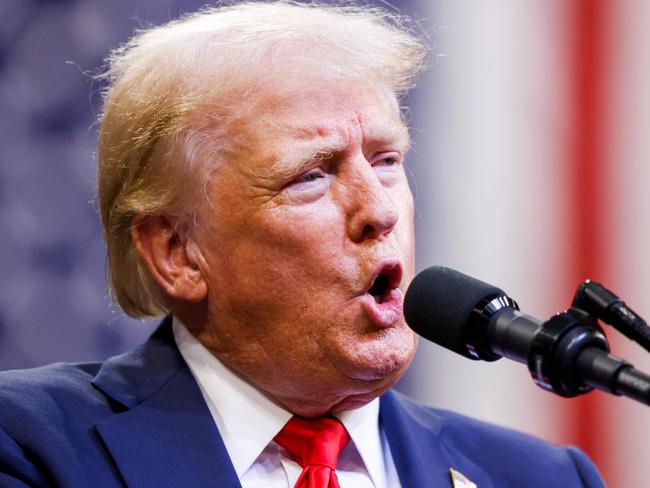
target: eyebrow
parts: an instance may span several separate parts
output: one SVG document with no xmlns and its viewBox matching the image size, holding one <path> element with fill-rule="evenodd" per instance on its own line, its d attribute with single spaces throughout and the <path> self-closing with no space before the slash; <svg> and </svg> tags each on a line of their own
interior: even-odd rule
<svg viewBox="0 0 650 488">
<path fill-rule="evenodd" d="M 408 128 L 403 122 L 395 123 L 388 126 L 381 126 L 379 137 L 375 137 L 380 143 L 387 144 L 392 142 L 396 142 L 401 151 L 406 154 L 410 148 L 410 136 Z"/>
<path fill-rule="evenodd" d="M 274 161 L 267 169 L 269 173 L 267 176 L 273 178 L 283 178 L 288 179 L 300 174 L 320 162 L 333 158 L 335 154 L 344 152 L 348 147 L 348 143 L 335 135 L 330 137 L 325 136 L 319 148 L 316 142 L 309 148 L 296 148 L 285 153 Z M 402 122 L 379 127 L 373 130 L 371 140 L 364 143 L 371 145 L 383 145 L 394 144 L 404 154 L 410 149 L 410 141 L 408 128 Z M 310 134 L 319 133 L 318 129 L 301 129 L 302 134 Z M 309 136 L 302 139 L 310 140 Z"/>
<path fill-rule="evenodd" d="M 289 179 L 299 174 L 325 160 L 332 159 L 334 155 L 345 150 L 347 145 L 340 144 L 340 145 L 323 146 L 316 150 L 312 149 L 307 149 L 303 150 L 295 149 L 275 160 L 273 164 L 268 168 L 271 176 Z"/>
</svg>

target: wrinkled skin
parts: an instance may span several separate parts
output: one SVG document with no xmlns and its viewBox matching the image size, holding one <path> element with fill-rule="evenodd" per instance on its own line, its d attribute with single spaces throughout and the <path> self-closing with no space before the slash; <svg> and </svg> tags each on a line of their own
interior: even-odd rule
<svg viewBox="0 0 650 488">
<path fill-rule="evenodd" d="M 173 311 L 187 324 L 196 337 L 224 363 L 282 405 L 301 416 L 312 416 L 362 406 L 386 390 L 402 375 L 413 357 L 417 340 L 401 317 L 388 327 L 373 323 L 361 300 L 382 260 L 397 261 L 403 270 L 402 291 L 413 277 L 414 256 L 413 201 L 403 166 L 408 137 L 393 97 L 374 86 L 328 82 L 315 78 L 301 83 L 282 80 L 267 83 L 253 104 L 245 107 L 226 129 L 234 147 L 227 160 L 214 171 L 208 187 L 208 201 L 199 211 L 197 228 L 192 232 L 193 250 L 189 254 L 194 268 L 199 270 L 205 293 Z"/>
</svg>

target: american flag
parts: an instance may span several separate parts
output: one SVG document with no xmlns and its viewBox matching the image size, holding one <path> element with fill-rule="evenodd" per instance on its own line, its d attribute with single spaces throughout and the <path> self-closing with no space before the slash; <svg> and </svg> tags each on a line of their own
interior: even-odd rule
<svg viewBox="0 0 650 488">
<path fill-rule="evenodd" d="M 578 283 L 589 277 L 606 285 L 642 316 L 650 317 L 650 2 L 638 0 L 471 1 L 421 3 L 425 24 L 435 43 L 434 62 L 414 105 L 411 125 L 414 129 L 419 268 L 435 264 L 452 267 L 505 289 L 527 313 L 544 320 L 569 306 Z M 403 385 L 421 400 L 532 433 L 554 442 L 576 444 L 591 456 L 610 487 L 646 486 L 650 477 L 650 409 L 633 401 L 596 392 L 574 399 L 557 398 L 533 385 L 525 366 L 507 362 L 474 363 L 429 344 L 421 344 L 417 359 Z M 639 370 L 650 372 L 649 354 L 607 326 L 606 331 L 613 353 L 632 362 Z"/>
</svg>

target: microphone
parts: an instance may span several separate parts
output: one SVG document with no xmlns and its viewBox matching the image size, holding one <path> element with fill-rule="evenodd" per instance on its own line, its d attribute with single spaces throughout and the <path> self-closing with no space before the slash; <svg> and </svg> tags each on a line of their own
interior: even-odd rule
<svg viewBox="0 0 650 488">
<path fill-rule="evenodd" d="M 589 392 L 594 388 L 617 395 L 625 395 L 650 406 L 650 376 L 636 370 L 628 363 L 610 354 L 606 338 L 596 319 L 581 309 L 574 307 L 543 322 L 520 311 L 516 302 L 501 289 L 449 268 L 434 266 L 423 271 L 414 278 L 405 295 L 404 313 L 407 324 L 422 337 L 470 359 L 492 361 L 505 357 L 526 364 L 535 383 L 542 388 L 565 397 L 571 397 Z"/>
</svg>

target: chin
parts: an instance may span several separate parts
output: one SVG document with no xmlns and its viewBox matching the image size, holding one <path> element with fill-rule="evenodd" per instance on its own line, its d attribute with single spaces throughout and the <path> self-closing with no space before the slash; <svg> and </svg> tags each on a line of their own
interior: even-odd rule
<svg viewBox="0 0 650 488">
<path fill-rule="evenodd" d="M 339 370 L 349 378 L 366 382 L 387 382 L 389 387 L 401 377 L 405 372 L 413 359 L 416 350 L 417 338 L 411 331 L 399 340 L 382 338 L 371 341 L 364 341 L 352 348 L 348 348 L 346 356 L 339 364 Z M 397 334 L 397 331 L 379 331 L 382 333 Z"/>
</svg>

